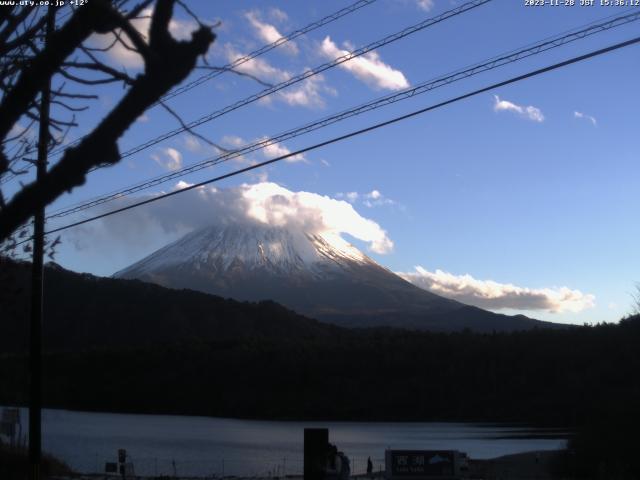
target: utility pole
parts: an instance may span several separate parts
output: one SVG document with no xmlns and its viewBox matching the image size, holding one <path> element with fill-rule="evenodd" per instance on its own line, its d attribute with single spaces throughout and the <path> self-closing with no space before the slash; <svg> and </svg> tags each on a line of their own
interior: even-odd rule
<svg viewBox="0 0 640 480">
<path fill-rule="evenodd" d="M 29 480 L 40 480 L 42 432 L 41 425 L 42 393 L 42 327 L 43 305 L 43 272 L 45 207 L 41 207 L 35 214 L 33 226 L 34 230 L 31 293 L 29 369 L 30 383 L 29 408 Z M 49 136 L 51 89 L 51 79 L 47 78 L 41 93 L 39 130 L 37 160 L 37 181 L 41 181 L 46 173 Z M 45 45 L 49 43 L 50 37 L 55 28 L 55 6 L 49 6 L 47 13 L 47 23 L 45 41 Z"/>
</svg>

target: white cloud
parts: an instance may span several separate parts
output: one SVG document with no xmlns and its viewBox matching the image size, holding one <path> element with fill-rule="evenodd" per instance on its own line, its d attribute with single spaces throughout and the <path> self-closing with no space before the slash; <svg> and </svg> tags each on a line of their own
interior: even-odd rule
<svg viewBox="0 0 640 480">
<path fill-rule="evenodd" d="M 146 114 L 142 114 L 135 120 L 138 122 L 143 123 L 147 123 L 149 120 L 149 116 Z"/>
<path fill-rule="evenodd" d="M 267 141 L 270 138 L 265 136 L 249 142 L 239 136 L 231 135 L 225 135 L 221 140 L 221 144 L 227 147 L 231 150 L 236 150 L 245 147 L 245 146 L 259 142 Z M 282 156 L 291 153 L 291 150 L 281 143 L 276 142 L 268 145 L 259 150 L 263 157 L 267 159 L 270 159 Z M 287 162 L 292 162 L 306 161 L 306 158 L 302 154 L 298 154 L 283 160 Z M 242 155 L 241 156 L 235 157 L 234 160 L 244 163 L 255 164 L 257 162 L 249 157 Z"/>
<path fill-rule="evenodd" d="M 199 140 L 193 135 L 187 135 L 183 137 L 184 141 L 185 148 L 189 151 L 193 153 L 200 153 L 203 147 Z"/>
<path fill-rule="evenodd" d="M 288 16 L 285 12 L 280 9 L 276 7 L 272 7 L 269 11 L 270 16 L 277 22 L 284 22 L 288 20 Z"/>
<path fill-rule="evenodd" d="M 595 117 L 588 115 L 578 111 L 574 111 L 574 118 L 583 119 L 587 120 L 591 122 L 593 126 L 597 126 L 597 121 Z"/>
<path fill-rule="evenodd" d="M 221 150 L 217 148 L 212 144 L 206 142 L 191 134 L 186 135 L 182 136 L 182 144 L 186 150 L 192 153 L 202 155 L 215 155 L 219 154 Z"/>
<path fill-rule="evenodd" d="M 336 194 L 336 198 L 345 198 L 348 202 L 353 204 L 360 200 L 363 205 L 370 208 L 385 205 L 395 205 L 397 202 L 385 197 L 379 190 L 375 189 L 365 194 L 353 191 L 344 193 L 340 192 Z"/>
<path fill-rule="evenodd" d="M 261 22 L 259 11 L 253 10 L 246 13 L 245 16 L 255 30 L 258 37 L 266 43 L 273 43 L 284 36 L 279 32 L 275 26 L 262 21 Z M 284 50 L 294 55 L 298 53 L 298 47 L 292 40 L 281 45 Z M 275 12 L 276 17 L 283 15 L 287 16 L 281 10 L 273 9 L 272 14 Z"/>
<path fill-rule="evenodd" d="M 238 136 L 232 135 L 226 135 L 222 138 L 221 142 L 223 145 L 228 146 L 232 148 L 239 148 L 245 145 L 246 144 L 245 140 Z"/>
<path fill-rule="evenodd" d="M 523 117 L 533 121 L 541 123 L 545 118 L 542 112 L 539 108 L 532 106 L 521 106 L 506 100 L 501 100 L 498 95 L 494 95 L 495 102 L 493 107 L 495 112 L 504 111 L 510 111 L 518 114 Z"/>
<path fill-rule="evenodd" d="M 367 197 L 374 200 L 377 200 L 381 198 L 381 193 L 377 190 L 372 190 L 371 192 L 367 194 Z"/>
<path fill-rule="evenodd" d="M 364 195 L 364 199 L 363 204 L 370 208 L 378 206 L 389 205 L 394 205 L 396 202 L 386 197 L 379 191 L 374 189 L 370 192 Z"/>
<path fill-rule="evenodd" d="M 248 145 L 247 141 L 241 137 L 234 135 L 224 135 L 220 141 L 220 145 L 229 150 L 232 151 L 238 150 Z M 246 155 L 236 155 L 238 156 L 233 156 L 231 160 L 234 162 L 242 164 L 254 164 L 257 162 L 250 160 Z"/>
<path fill-rule="evenodd" d="M 359 196 L 360 196 L 358 192 L 352 191 L 354 192 L 349 192 L 343 193 L 341 192 L 336 194 L 337 199 L 338 198 L 345 198 L 348 202 L 353 204 L 354 203 L 358 200 Z"/>
<path fill-rule="evenodd" d="M 136 69 L 140 69 L 144 67 L 144 62 L 142 57 L 134 50 L 127 48 L 120 42 L 113 43 L 116 38 L 111 32 L 106 34 L 96 34 L 91 36 L 89 40 L 91 47 L 105 48 L 113 44 L 113 46 L 106 54 L 110 58 L 119 66 Z M 169 32 L 177 39 L 182 40 L 190 38 L 192 32 L 198 28 L 196 22 L 175 19 L 171 19 L 169 25 Z M 139 32 L 143 39 L 147 40 L 153 10 L 148 8 L 143 10 L 140 15 L 141 18 L 131 20 L 131 24 Z M 118 29 L 118 35 L 130 48 L 132 44 L 128 36 Z"/>
<path fill-rule="evenodd" d="M 261 58 L 253 58 L 235 67 L 235 70 L 252 75 L 263 81 L 280 83 L 289 79 L 292 76 L 286 71 L 273 66 L 268 62 Z M 230 44 L 226 44 L 224 48 L 226 56 L 229 62 L 232 63 L 245 56 L 245 55 L 235 50 Z"/>
<path fill-rule="evenodd" d="M 394 90 L 400 90 L 408 87 L 409 83 L 402 72 L 393 68 L 381 61 L 380 57 L 374 50 L 358 57 L 354 57 L 347 61 L 340 64 L 340 67 L 350 72 L 360 80 L 376 88 Z M 350 55 L 349 51 L 338 48 L 328 35 L 323 41 L 321 45 L 321 50 L 324 55 L 331 60 L 341 57 Z"/>
<path fill-rule="evenodd" d="M 325 104 L 322 94 L 325 93 L 335 96 L 337 94 L 336 90 L 326 85 L 324 76 L 317 74 L 306 79 L 297 86 L 285 89 L 278 92 L 279 98 L 291 106 L 302 106 L 311 108 L 316 107 L 323 107 Z"/>
<path fill-rule="evenodd" d="M 7 135 L 4 139 L 13 138 L 23 138 L 31 141 L 37 139 L 37 130 L 33 127 L 27 127 L 23 126 L 20 122 L 16 122 L 12 127 Z"/>
<path fill-rule="evenodd" d="M 162 167 L 168 170 L 172 171 L 179 170 L 182 166 L 182 155 L 179 151 L 174 148 L 169 147 L 164 149 L 159 153 L 155 153 L 151 155 L 151 158 Z"/>
<path fill-rule="evenodd" d="M 369 250 L 378 253 L 388 253 L 393 249 L 393 243 L 384 230 L 375 222 L 362 216 L 347 202 L 310 192 L 289 190 L 274 183 L 263 182 L 224 189 L 202 187 L 177 195 L 170 201 L 159 201 L 123 214 L 106 218 L 89 227 L 71 233 L 77 239 L 81 231 L 83 248 L 94 248 L 98 250 L 105 242 L 123 248 L 132 242 L 138 245 L 146 243 L 141 239 L 146 235 L 169 236 L 173 239 L 195 229 L 211 225 L 246 224 L 251 225 L 267 224 L 272 226 L 300 228 L 307 233 L 322 235 L 340 242 L 346 242 L 342 236 L 346 234 L 367 243 Z M 118 201 L 122 204 L 141 200 L 123 198 Z M 184 188 L 190 184 L 179 182 L 175 188 Z M 148 244 L 157 243 L 157 238 L 149 238 Z M 137 239 L 129 239 L 134 234 Z"/>
<path fill-rule="evenodd" d="M 415 266 L 415 272 L 397 273 L 410 282 L 419 287 L 445 297 L 457 300 L 463 303 L 491 310 L 509 309 L 520 310 L 543 310 L 553 313 L 568 312 L 579 312 L 595 306 L 595 296 L 565 287 L 558 287 L 533 289 L 507 284 L 503 284 L 489 280 L 478 280 L 469 275 L 456 275 L 439 270 L 431 272 L 420 266 Z"/>
<path fill-rule="evenodd" d="M 435 5 L 434 0 L 417 0 L 417 4 L 419 8 L 425 11 L 430 11 L 434 6 Z"/>
<path fill-rule="evenodd" d="M 194 184 L 187 182 L 183 180 L 181 180 L 175 185 L 175 189 L 177 190 L 181 190 L 183 189 L 191 186 L 194 185 Z"/>
<path fill-rule="evenodd" d="M 169 25 L 169 30 L 173 37 L 178 40 L 189 40 L 193 31 L 197 30 L 198 26 L 195 22 L 191 21 L 179 20 L 175 19 L 171 19 Z"/>
<path fill-rule="evenodd" d="M 264 156 L 269 159 L 278 157 L 292 153 L 287 147 L 280 143 L 276 142 L 266 146 L 262 151 Z M 296 162 L 306 160 L 302 154 L 297 154 L 299 155 L 294 155 L 285 159 L 286 162 Z M 264 141 L 269 137 L 263 137 Z"/>
<path fill-rule="evenodd" d="M 262 98 L 259 103 L 268 104 L 272 102 L 274 98 L 282 101 L 291 106 L 302 106 L 310 108 L 323 107 L 325 103 L 322 94 L 337 95 L 336 90 L 328 86 L 323 75 L 318 74 L 309 77 L 303 81 L 281 90 L 274 94 Z M 251 75 L 262 81 L 276 84 L 284 82 L 294 77 L 289 71 L 277 68 L 262 58 L 254 58 L 234 67 L 237 71 Z M 226 56 L 229 62 L 234 62 L 245 55 L 236 50 L 228 43 L 224 48 Z"/>
</svg>

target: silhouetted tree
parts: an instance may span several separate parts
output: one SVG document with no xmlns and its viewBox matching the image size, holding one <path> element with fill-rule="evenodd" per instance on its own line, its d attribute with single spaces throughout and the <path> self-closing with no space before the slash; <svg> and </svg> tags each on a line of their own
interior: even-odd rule
<svg viewBox="0 0 640 480">
<path fill-rule="evenodd" d="M 216 37 L 211 28 L 200 23 L 188 41 L 177 41 L 169 31 L 175 4 L 181 5 L 191 14 L 190 10 L 179 0 L 144 0 L 132 5 L 128 1 L 93 0 L 73 9 L 68 19 L 58 15 L 55 28 L 48 40 L 44 41 L 48 10 L 44 7 L 4 6 L 0 10 L 0 91 L 2 95 L 0 103 L 0 181 L 21 172 L 20 164 L 35 148 L 25 134 L 29 127 L 16 130 L 19 120 L 24 119 L 30 126 L 39 123 L 38 98 L 47 81 L 52 79 L 61 81 L 52 86 L 52 100 L 71 114 L 71 118 L 51 118 L 50 147 L 61 143 L 66 130 L 76 125 L 72 113 L 83 108 L 72 105 L 74 101 L 87 101 L 97 96 L 70 92 L 68 85 L 98 85 L 121 82 L 125 91 L 119 102 L 81 141 L 66 149 L 42 179 L 25 185 L 7 202 L 0 191 L 0 243 L 6 240 L 40 208 L 52 202 L 61 195 L 85 183 L 87 175 L 94 167 L 116 164 L 120 159 L 117 141 L 135 120 L 172 88 L 184 80 L 195 67 L 199 56 L 204 55 Z M 138 53 L 144 61 L 144 70 L 133 78 L 121 68 L 116 68 L 99 60 L 97 52 L 108 50 L 118 44 Z M 87 41 L 93 34 L 112 34 L 114 42 L 102 49 L 92 48 Z M 131 22 L 150 12 L 150 24 L 148 33 L 139 32 Z"/>
<path fill-rule="evenodd" d="M 635 291 L 636 292 L 632 294 L 633 301 L 632 308 L 632 315 L 640 315 L 640 283 L 636 283 Z"/>
</svg>

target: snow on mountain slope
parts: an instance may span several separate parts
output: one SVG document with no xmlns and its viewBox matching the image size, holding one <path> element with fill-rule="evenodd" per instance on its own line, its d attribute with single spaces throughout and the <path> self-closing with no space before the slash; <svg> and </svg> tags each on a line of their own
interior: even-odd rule
<svg viewBox="0 0 640 480">
<path fill-rule="evenodd" d="M 337 266 L 342 263 L 353 262 L 363 264 L 375 262 L 337 235 L 327 235 L 311 234 L 275 227 L 234 225 L 223 227 L 210 227 L 195 231 L 150 255 L 144 259 L 115 274 L 115 276 L 141 276 L 171 267 L 189 264 L 192 268 L 199 269 L 211 268 L 213 273 L 223 274 L 240 263 L 248 270 L 264 269 L 278 275 L 287 274 L 308 273 L 316 276 L 329 266 Z"/>
<path fill-rule="evenodd" d="M 448 330 L 471 327 L 481 330 L 527 328 L 535 321 L 524 317 L 507 317 L 464 305 L 418 288 L 377 263 L 337 234 L 328 233 L 322 234 L 305 232 L 300 228 L 270 226 L 263 224 L 232 224 L 213 226 L 194 231 L 175 242 L 162 248 L 114 275 L 120 278 L 135 278 L 173 288 L 188 288 L 239 300 L 257 301 L 267 299 L 273 300 L 310 317 L 348 326 L 399 326 L 423 329 Z"/>
</svg>

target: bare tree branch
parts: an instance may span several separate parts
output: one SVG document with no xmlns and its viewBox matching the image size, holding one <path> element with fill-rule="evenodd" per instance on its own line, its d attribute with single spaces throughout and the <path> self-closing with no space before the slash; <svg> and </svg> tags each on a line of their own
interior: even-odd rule
<svg viewBox="0 0 640 480">
<path fill-rule="evenodd" d="M 181 0 L 177 0 L 177 2 L 185 11 L 189 16 L 195 20 L 200 27 L 205 26 L 197 15 L 191 10 L 187 4 L 186 4 Z"/>
<path fill-rule="evenodd" d="M 126 18 L 129 20 L 136 18 L 138 18 L 138 15 L 151 4 L 153 0 L 144 0 L 137 5 L 131 9 L 131 11 L 127 13 Z"/>
<path fill-rule="evenodd" d="M 23 71 L 18 80 L 11 90 L 11 94 L 4 96 L 0 105 L 0 138 L 5 138 L 8 132 L 33 101 L 44 84 L 60 67 L 65 58 L 69 56 L 93 31 L 99 31 L 104 28 L 105 20 L 113 16 L 112 8 L 108 0 L 93 0 L 75 12 L 69 21 L 52 35 L 50 41 L 42 52 L 36 55 Z M 0 175 L 6 169 L 7 164 L 5 155 L 0 153 Z"/>
<path fill-rule="evenodd" d="M 159 104 L 178 121 L 183 129 L 188 132 L 192 135 L 200 139 L 209 145 L 224 153 L 228 153 L 232 151 L 225 148 L 208 139 L 204 136 L 196 132 L 183 121 L 179 114 L 172 109 L 164 102 L 160 99 Z"/>
<path fill-rule="evenodd" d="M 122 81 L 129 85 L 133 84 L 134 79 L 126 74 L 101 62 L 95 61 L 97 62 L 64 62 L 63 67 L 69 67 L 73 68 L 93 70 L 102 72 L 106 73 L 118 81 Z"/>
<path fill-rule="evenodd" d="M 65 70 L 61 69 L 59 72 L 61 75 L 70 80 L 84 85 L 98 85 L 118 82 L 121 81 L 120 79 L 111 77 L 107 78 L 95 79 L 86 79 L 72 74 Z"/>
<path fill-rule="evenodd" d="M 6 18 L 7 22 L 6 26 L 0 33 L 0 45 L 4 45 L 7 41 L 14 33 L 21 23 L 28 17 L 31 12 L 29 8 L 22 8 L 19 13 L 15 16 L 11 14 Z"/>
<path fill-rule="evenodd" d="M 152 18 L 149 39 L 149 53 L 145 58 L 145 72 L 137 77 L 122 99 L 91 133 L 76 146 L 67 149 L 60 160 L 41 179 L 22 188 L 0 212 L 0 242 L 9 237 L 18 227 L 26 222 L 34 210 L 52 202 L 63 193 L 83 184 L 89 171 L 96 166 L 114 164 L 120 160 L 117 141 L 133 122 L 170 89 L 185 79 L 195 66 L 198 57 L 206 53 L 215 36 L 210 28 L 202 27 L 194 32 L 190 41 L 176 41 L 168 30 L 175 0 L 158 0 Z M 60 66 L 68 54 L 52 53 L 48 44 L 44 51 L 54 56 L 53 60 L 41 60 L 40 70 L 52 75 L 56 66 Z M 101 23 L 96 30 L 105 25 L 118 25 L 121 21 L 113 17 L 125 18 L 118 12 L 110 8 L 104 13 L 108 18 Z M 13 108 L 22 107 L 22 113 L 29 104 L 29 99 L 24 100 L 32 88 L 37 88 L 37 84 L 24 86 L 21 101 L 13 101 Z M 77 27 L 82 29 L 79 35 L 76 31 L 73 37 L 76 48 L 89 34 L 83 25 Z M 69 24 L 84 11 L 97 11 L 82 7 L 76 13 Z M 8 121 L 0 117 L 0 135 Z M 93 0 L 88 5 L 104 4 L 104 0 Z M 56 33 L 58 40 L 63 30 L 66 26 Z M 0 110 L 8 110 L 3 101 Z M 9 111 L 13 119 L 17 114 L 13 111 Z M 95 22 L 94 17 L 86 19 Z"/>
<path fill-rule="evenodd" d="M 60 90 L 56 90 L 51 92 L 54 97 L 59 97 L 75 99 L 84 99 L 95 100 L 99 98 L 97 95 L 83 94 L 72 94 L 64 92 Z"/>
<path fill-rule="evenodd" d="M 50 103 L 58 105 L 71 112 L 78 112 L 85 111 L 90 107 L 86 106 L 80 107 L 76 107 L 69 105 L 66 103 L 59 100 L 52 99 Z"/>
<path fill-rule="evenodd" d="M 104 47 L 92 47 L 84 46 L 83 48 L 89 51 L 104 52 L 106 52 L 112 49 L 118 41 L 118 37 L 114 35 L 114 38 L 112 42 L 108 45 Z"/>
<path fill-rule="evenodd" d="M 273 84 L 265 81 L 254 75 L 231 68 L 211 66 L 207 65 L 196 66 L 196 69 L 200 69 L 218 71 L 226 71 L 230 72 L 239 76 L 243 76 L 249 78 L 266 87 L 270 88 L 274 86 Z"/>
<path fill-rule="evenodd" d="M 37 31 L 42 29 L 45 25 L 47 20 L 46 16 L 42 16 L 36 24 L 32 26 L 28 29 L 8 42 L 0 42 L 0 55 L 3 55 L 7 52 L 24 42 L 29 38 L 34 38 Z"/>
</svg>

